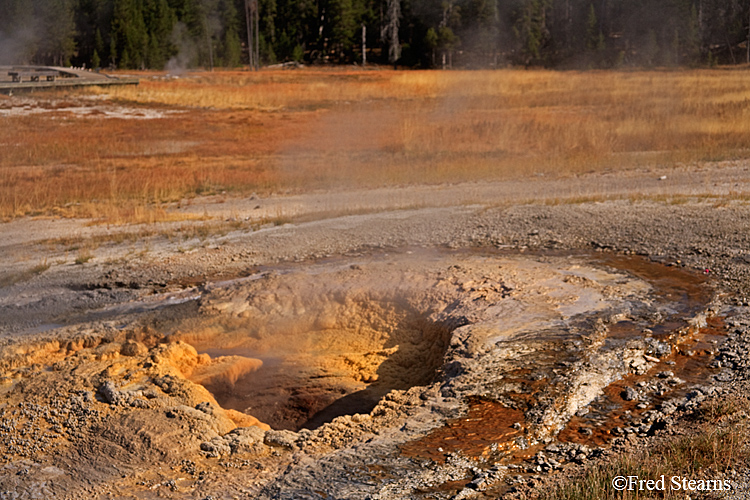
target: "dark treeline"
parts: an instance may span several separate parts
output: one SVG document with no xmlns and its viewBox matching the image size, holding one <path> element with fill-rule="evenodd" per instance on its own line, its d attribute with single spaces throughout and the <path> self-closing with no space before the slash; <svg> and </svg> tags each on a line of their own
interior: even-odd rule
<svg viewBox="0 0 750 500">
<path fill-rule="evenodd" d="M 248 63 L 247 2 L 258 1 L 258 48 L 262 64 L 295 61 L 314 63 L 362 63 L 364 54 L 367 62 L 390 63 L 413 67 L 499 67 L 511 64 L 571 68 L 732 64 L 750 62 L 750 48 L 747 44 L 750 2 L 744 0 L 275 0 L 0 0 L 0 64 L 28 63 L 140 69 L 144 68 L 233 67 Z"/>
</svg>

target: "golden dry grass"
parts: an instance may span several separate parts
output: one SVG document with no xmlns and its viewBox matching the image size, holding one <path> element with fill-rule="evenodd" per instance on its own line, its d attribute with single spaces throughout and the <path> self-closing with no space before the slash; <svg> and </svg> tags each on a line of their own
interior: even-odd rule
<svg viewBox="0 0 750 500">
<path fill-rule="evenodd" d="M 154 120 L 107 119 L 77 116 L 63 110 L 18 117 L 0 117 L 0 218 L 42 213 L 147 221 L 162 216 L 153 210 L 161 204 L 204 193 L 301 190 L 349 186 L 364 186 L 559 175 L 651 165 L 747 157 L 750 137 L 750 79 L 747 71 L 725 70 L 611 72 L 493 71 L 454 72 L 406 71 L 305 70 L 194 73 L 175 80 L 146 79 L 138 86 L 97 91 L 110 97 L 104 101 L 132 107 L 181 110 Z"/>
<path fill-rule="evenodd" d="M 587 468 L 582 475 L 560 483 L 534 497 L 546 500 L 611 500 L 705 498 L 722 498 L 726 495 L 692 491 L 688 496 L 684 490 L 675 488 L 672 477 L 702 480 L 734 479 L 725 472 L 746 465 L 750 459 L 750 439 L 746 431 L 748 424 L 748 401 L 732 396 L 727 399 L 706 401 L 696 415 L 703 420 L 685 435 L 670 437 L 652 449 L 636 450 L 618 456 L 609 462 L 595 463 Z M 618 491 L 612 487 L 612 480 L 618 476 L 636 476 L 642 479 L 656 480 L 664 476 L 664 490 L 646 490 Z M 716 483 L 712 483 L 712 488 L 717 488 Z"/>
</svg>

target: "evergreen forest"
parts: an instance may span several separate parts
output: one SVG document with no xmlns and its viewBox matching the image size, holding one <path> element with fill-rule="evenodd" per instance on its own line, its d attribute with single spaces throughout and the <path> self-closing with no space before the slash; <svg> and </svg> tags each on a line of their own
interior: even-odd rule
<svg viewBox="0 0 750 500">
<path fill-rule="evenodd" d="M 749 27 L 750 2 L 737 0 L 0 0 L 0 64 L 70 65 L 89 68 L 156 69 L 235 67 L 254 62 L 265 65 L 292 62 L 315 64 L 387 64 L 418 68 L 493 68 L 511 65 L 559 68 L 596 68 L 698 66 L 750 63 Z"/>
</svg>

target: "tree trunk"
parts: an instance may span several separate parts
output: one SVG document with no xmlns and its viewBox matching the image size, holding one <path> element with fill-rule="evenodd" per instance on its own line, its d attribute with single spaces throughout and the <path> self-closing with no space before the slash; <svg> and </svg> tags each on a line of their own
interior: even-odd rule
<svg viewBox="0 0 750 500">
<path fill-rule="evenodd" d="M 250 0 L 245 0 L 245 24 L 247 27 L 247 63 L 250 68 L 255 69 L 255 52 L 253 40 L 253 35 L 252 22 L 250 19 Z"/>
<path fill-rule="evenodd" d="M 733 50 L 732 45 L 727 34 L 725 34 L 725 40 L 731 56 L 733 64 L 737 64 L 736 58 Z"/>
<path fill-rule="evenodd" d="M 260 43 L 259 30 L 259 5 L 258 0 L 253 0 L 253 4 L 255 17 L 255 70 L 258 70 L 260 66 L 260 54 L 259 47 Z"/>
<path fill-rule="evenodd" d="M 206 35 L 207 43 L 209 54 L 209 61 L 210 71 L 212 72 L 214 67 L 213 54 L 213 49 L 210 34 L 208 30 L 208 26 L 206 24 Z"/>
<path fill-rule="evenodd" d="M 363 22 L 362 25 L 362 67 L 366 66 L 367 61 L 366 56 L 366 26 Z"/>
<path fill-rule="evenodd" d="M 399 32 L 401 9 L 400 0 L 387 0 L 387 9 L 385 22 L 381 29 L 381 39 L 388 45 L 388 62 L 394 65 L 395 70 L 396 64 L 400 56 L 401 49 L 399 39 Z"/>
</svg>

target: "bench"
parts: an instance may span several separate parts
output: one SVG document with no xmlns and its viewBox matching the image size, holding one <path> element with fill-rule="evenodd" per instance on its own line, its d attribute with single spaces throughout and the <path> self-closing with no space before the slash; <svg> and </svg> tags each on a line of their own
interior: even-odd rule
<svg viewBox="0 0 750 500">
<path fill-rule="evenodd" d="M 28 78 L 32 82 L 36 82 L 40 81 L 40 77 L 45 77 L 47 81 L 54 81 L 57 76 L 59 76 L 59 72 L 55 71 L 11 71 L 7 74 L 12 77 L 12 82 L 22 82 L 24 78 Z"/>
</svg>

